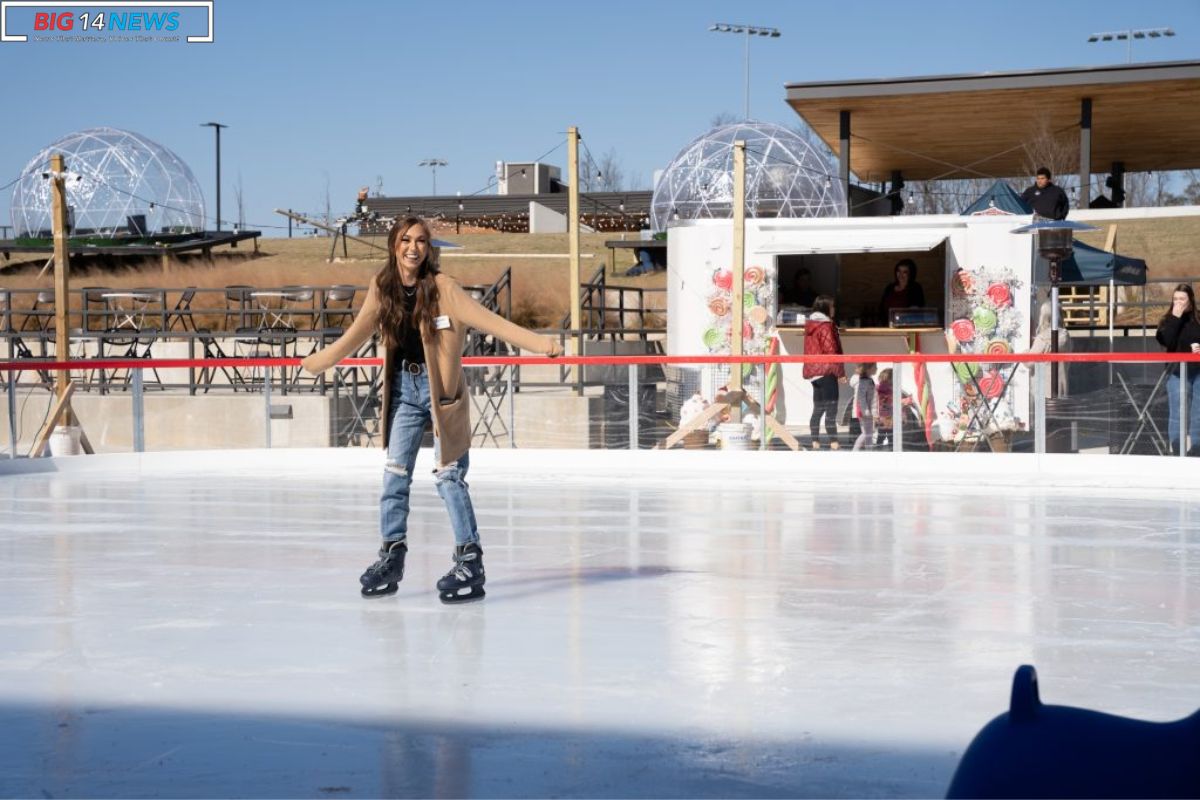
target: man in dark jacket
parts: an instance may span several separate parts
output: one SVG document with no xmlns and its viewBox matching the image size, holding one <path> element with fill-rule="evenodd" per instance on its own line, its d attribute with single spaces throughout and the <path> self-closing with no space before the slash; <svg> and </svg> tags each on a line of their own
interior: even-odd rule
<svg viewBox="0 0 1200 800">
<path fill-rule="evenodd" d="M 1029 187 L 1022 193 L 1021 197 L 1027 204 L 1031 206 L 1036 214 L 1041 217 L 1054 220 L 1062 220 L 1066 218 L 1069 208 L 1069 203 L 1066 193 L 1058 186 L 1053 183 L 1050 170 L 1045 167 L 1040 167 L 1037 171 L 1034 185 Z"/>
</svg>

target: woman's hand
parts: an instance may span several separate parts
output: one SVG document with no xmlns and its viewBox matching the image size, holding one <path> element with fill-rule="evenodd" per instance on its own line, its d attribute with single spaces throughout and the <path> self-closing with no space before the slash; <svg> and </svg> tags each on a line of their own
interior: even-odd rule
<svg viewBox="0 0 1200 800">
<path fill-rule="evenodd" d="M 557 339 L 553 337 L 544 337 L 547 341 L 547 351 L 545 354 L 547 357 L 554 358 L 561 356 L 563 351 Z"/>
<path fill-rule="evenodd" d="M 1173 316 L 1179 318 L 1183 316 L 1187 308 L 1187 301 L 1184 299 L 1174 299 L 1172 305 L 1172 310 L 1171 312 Z"/>
</svg>

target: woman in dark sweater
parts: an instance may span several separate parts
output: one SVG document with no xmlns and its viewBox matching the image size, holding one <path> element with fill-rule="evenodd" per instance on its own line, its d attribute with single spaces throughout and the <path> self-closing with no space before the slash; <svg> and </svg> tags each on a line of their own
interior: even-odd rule
<svg viewBox="0 0 1200 800">
<path fill-rule="evenodd" d="M 1157 341 L 1170 353 L 1200 353 L 1200 315 L 1197 311 L 1193 289 L 1189 284 L 1179 284 L 1174 288 L 1171 308 L 1160 321 L 1156 335 Z M 1189 364 L 1186 371 L 1187 383 L 1188 423 L 1187 427 L 1188 443 L 1187 455 L 1200 455 L 1200 402 L 1195 397 L 1200 388 L 1200 364 Z M 1168 427 L 1171 451 L 1178 454 L 1180 419 L 1179 413 L 1180 389 L 1180 364 L 1176 362 L 1167 364 L 1168 409 L 1169 413 Z"/>
<path fill-rule="evenodd" d="M 894 282 L 885 287 L 879 305 L 880 324 L 886 327 L 889 323 L 889 313 L 891 309 L 915 307 L 924 307 L 926 302 L 922 286 L 917 281 L 917 266 L 913 260 L 906 258 L 897 262 L 894 268 Z"/>
</svg>

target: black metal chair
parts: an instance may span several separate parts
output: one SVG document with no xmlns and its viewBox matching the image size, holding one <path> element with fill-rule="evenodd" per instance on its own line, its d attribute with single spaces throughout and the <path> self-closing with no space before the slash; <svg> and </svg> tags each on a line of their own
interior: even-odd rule
<svg viewBox="0 0 1200 800">
<path fill-rule="evenodd" d="M 353 318 L 353 304 L 357 291 L 357 287 L 350 285 L 335 285 L 322 292 L 319 326 L 321 329 L 344 328 L 348 326 Z"/>
<path fill-rule="evenodd" d="M 82 288 L 82 329 L 88 331 L 94 330 L 103 331 L 112 325 L 111 316 L 112 303 L 105 295 L 113 292 L 113 288 L 105 287 L 91 286 Z M 98 324 L 94 324 L 94 320 L 98 320 Z"/>
<path fill-rule="evenodd" d="M 193 316 L 191 305 L 197 291 L 197 287 L 187 287 L 183 292 L 175 305 L 167 314 L 168 325 L 166 329 L 169 331 L 174 330 L 176 324 L 180 324 L 184 331 L 198 332 Z"/>
<path fill-rule="evenodd" d="M 252 318 L 255 314 L 251 301 L 250 294 L 254 287 L 246 285 L 226 285 L 225 290 L 225 311 L 223 327 L 227 330 L 245 328 L 251 325 L 247 318 Z M 230 326 L 230 318 L 236 318 L 237 322 L 236 326 Z"/>
<path fill-rule="evenodd" d="M 52 320 L 55 306 L 55 292 L 51 290 L 43 290 L 36 293 L 34 302 L 30 310 L 26 315 L 21 327 L 22 331 L 34 330 L 43 331 L 50 327 L 54 327 Z"/>
<path fill-rule="evenodd" d="M 204 391 L 206 395 L 213 385 L 212 381 L 219 369 L 236 393 L 240 377 L 235 369 L 232 373 L 229 368 L 223 365 L 218 367 L 208 366 L 202 367 L 196 378 L 196 383 L 204 385 Z M 225 359 L 229 357 L 224 351 L 210 329 L 205 328 L 194 330 L 203 347 L 205 359 Z"/>
<path fill-rule="evenodd" d="M 295 285 L 283 286 L 280 306 L 287 324 L 296 329 L 313 329 L 317 326 L 315 302 L 316 292 L 312 287 Z M 303 325 L 297 322 L 298 317 L 306 319 Z"/>
<path fill-rule="evenodd" d="M 270 358 L 274 355 L 262 337 L 262 330 L 257 327 L 238 327 L 235 332 L 233 343 L 234 347 L 232 358 Z M 250 367 L 244 370 L 235 366 L 234 371 L 238 383 L 249 391 L 253 391 L 256 385 L 262 386 L 265 376 L 265 369 L 261 367 Z"/>
</svg>

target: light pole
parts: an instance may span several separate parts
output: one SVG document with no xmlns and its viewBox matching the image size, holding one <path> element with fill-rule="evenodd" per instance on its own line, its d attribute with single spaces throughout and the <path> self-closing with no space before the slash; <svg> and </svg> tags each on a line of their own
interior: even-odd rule
<svg viewBox="0 0 1200 800">
<path fill-rule="evenodd" d="M 1169 37 L 1176 36 L 1172 28 L 1152 28 L 1150 29 L 1132 29 L 1120 31 L 1097 33 L 1090 35 L 1087 40 L 1090 43 L 1117 41 L 1127 41 L 1127 63 L 1132 63 L 1132 40 L 1139 39 Z"/>
<path fill-rule="evenodd" d="M 710 32 L 719 32 L 739 34 L 745 34 L 745 55 L 744 59 L 745 81 L 745 119 L 750 120 L 750 36 L 758 36 L 772 38 L 778 38 L 782 35 L 778 29 L 726 23 L 716 23 L 709 26 Z"/>
<path fill-rule="evenodd" d="M 220 144 L 220 133 L 222 128 L 226 128 L 229 126 L 216 122 L 207 122 L 200 125 L 202 127 L 212 127 L 215 133 L 216 151 L 216 230 L 221 232 L 221 167 Z"/>
<path fill-rule="evenodd" d="M 436 158 L 427 158 L 418 163 L 418 167 L 430 167 L 432 172 L 433 188 L 432 194 L 436 197 L 436 168 L 447 166 L 448 162 L 442 159 Z"/>
</svg>

